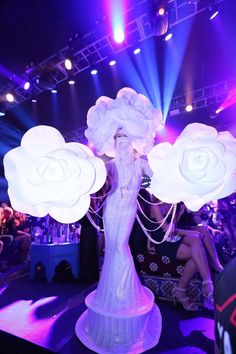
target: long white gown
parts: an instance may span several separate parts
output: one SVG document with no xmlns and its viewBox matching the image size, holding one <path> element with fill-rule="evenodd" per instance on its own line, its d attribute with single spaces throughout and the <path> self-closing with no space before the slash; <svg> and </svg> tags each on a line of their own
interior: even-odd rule
<svg viewBox="0 0 236 354">
<path fill-rule="evenodd" d="M 136 215 L 137 205 L 137 197 L 141 184 L 143 169 L 143 160 L 138 159 L 133 162 L 131 178 L 129 182 L 129 188 L 121 188 L 122 182 L 122 173 L 120 173 L 119 160 L 115 159 L 109 163 L 108 174 L 112 182 L 112 187 L 106 199 L 103 216 L 105 240 L 105 255 L 102 273 L 97 289 L 88 295 L 85 301 L 88 309 L 79 319 L 76 326 L 76 332 L 79 338 L 84 344 L 98 353 L 140 353 L 152 347 L 158 343 L 161 330 L 161 316 L 158 308 L 154 303 L 154 297 L 151 291 L 142 286 L 136 272 L 132 256 L 128 244 L 129 238 Z"/>
</svg>

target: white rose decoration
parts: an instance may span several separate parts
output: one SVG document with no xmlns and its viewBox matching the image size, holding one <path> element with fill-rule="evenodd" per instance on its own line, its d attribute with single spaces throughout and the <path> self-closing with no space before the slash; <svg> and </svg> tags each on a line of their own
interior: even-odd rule
<svg viewBox="0 0 236 354">
<path fill-rule="evenodd" d="M 213 127 L 198 123 L 194 123 L 188 125 L 182 132 L 172 146 L 169 142 L 160 143 L 153 148 L 148 156 L 149 165 L 153 171 L 153 175 L 150 188 L 152 193 L 161 200 L 167 203 L 176 203 L 183 201 L 188 208 L 193 211 L 199 210 L 203 205 L 212 200 L 225 197 L 233 193 L 236 189 L 236 139 L 227 131 L 219 132 Z"/>
<path fill-rule="evenodd" d="M 100 189 L 106 181 L 106 169 L 103 161 L 95 156 L 87 146 L 79 143 L 66 143 L 63 137 L 57 129 L 47 126 L 37 126 L 27 131 L 23 137 L 21 142 L 21 146 L 10 151 L 5 155 L 4 160 L 5 175 L 8 181 L 9 188 L 8 191 L 11 203 L 14 209 L 34 216 L 41 217 L 49 214 L 58 221 L 64 223 L 72 223 L 84 216 L 88 209 L 90 204 L 90 195 Z"/>
<path fill-rule="evenodd" d="M 89 142 L 93 144 L 99 155 L 105 154 L 114 158 L 114 136 L 118 129 L 128 136 L 132 140 L 134 148 L 141 154 L 147 154 L 153 146 L 153 140 L 157 131 L 161 128 L 162 124 L 161 125 L 162 113 L 157 109 L 152 108 L 149 99 L 141 94 L 137 94 L 137 92 L 130 88 L 122 88 L 117 94 L 117 96 L 114 100 L 105 96 L 100 97 L 97 101 L 95 106 L 91 107 L 87 116 L 87 122 L 88 128 L 85 132 L 86 137 L 88 138 Z"/>
</svg>

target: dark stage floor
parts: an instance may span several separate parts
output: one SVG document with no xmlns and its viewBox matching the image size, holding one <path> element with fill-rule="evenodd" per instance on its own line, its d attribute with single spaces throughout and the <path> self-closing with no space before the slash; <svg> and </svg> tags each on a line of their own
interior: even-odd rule
<svg viewBox="0 0 236 354">
<path fill-rule="evenodd" d="M 96 283 L 90 286 L 71 281 L 62 283 L 56 282 L 48 284 L 42 280 L 36 280 L 30 281 L 27 273 L 18 271 L 4 276 L 0 276 L 0 344 L 0 354 L 21 354 L 48 353 L 47 348 L 50 353 L 70 354 L 87 353 L 93 353 L 89 349 L 85 348 L 76 337 L 74 330 L 76 321 L 86 308 L 84 302 L 85 296 L 96 287 Z M 145 353 L 176 354 L 209 354 L 214 353 L 213 312 L 206 310 L 202 310 L 196 313 L 187 312 L 180 307 L 169 303 L 157 302 L 163 317 L 163 328 L 159 343 L 156 347 Z M 34 343 L 40 347 L 27 347 L 27 343 Z"/>
</svg>

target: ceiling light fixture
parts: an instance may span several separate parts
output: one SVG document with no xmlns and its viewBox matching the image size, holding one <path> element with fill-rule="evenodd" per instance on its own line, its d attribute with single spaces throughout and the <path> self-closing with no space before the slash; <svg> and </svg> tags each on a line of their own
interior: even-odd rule
<svg viewBox="0 0 236 354">
<path fill-rule="evenodd" d="M 11 103 L 12 102 L 14 102 L 14 97 L 11 93 L 7 93 L 6 96 L 6 100 Z"/>
</svg>

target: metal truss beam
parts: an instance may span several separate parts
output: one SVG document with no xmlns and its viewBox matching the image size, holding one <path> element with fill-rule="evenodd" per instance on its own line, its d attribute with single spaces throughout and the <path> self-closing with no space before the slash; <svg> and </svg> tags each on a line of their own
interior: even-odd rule
<svg viewBox="0 0 236 354">
<path fill-rule="evenodd" d="M 185 108 L 188 103 L 188 99 L 191 98 L 191 103 L 194 109 L 198 109 L 213 105 L 217 107 L 224 102 L 229 95 L 232 90 L 236 88 L 236 77 L 231 79 L 198 89 L 192 92 L 187 95 L 183 95 L 175 96 L 172 99 L 169 111 L 169 116 L 177 115 L 185 112 Z"/>
<path fill-rule="evenodd" d="M 196 90 L 191 93 L 192 101 L 192 105 L 194 110 L 214 105 L 216 109 L 227 98 L 233 89 L 234 91 L 236 87 L 236 78 L 228 80 L 224 81 Z M 187 96 L 183 95 L 173 97 L 168 115 L 171 116 L 178 115 L 185 112 L 186 102 L 186 97 Z M 83 125 L 83 127 L 65 133 L 64 137 L 67 142 L 80 142 L 84 143 L 85 139 L 84 132 L 87 127 Z"/>
<path fill-rule="evenodd" d="M 87 69 L 140 42 L 154 35 L 151 15 L 153 12 L 153 7 L 156 6 L 154 1 L 146 0 L 139 0 L 137 4 L 129 9 L 126 14 L 128 21 L 125 28 L 126 38 L 122 44 L 118 45 L 113 41 L 113 35 L 104 33 L 104 26 L 100 25 L 95 26 L 94 30 L 81 37 L 74 38 L 73 42 L 37 65 L 28 69 L 21 77 L 32 82 L 30 91 L 25 91 L 20 85 L 13 82 L 0 88 L 0 95 L 3 95 L 10 91 L 15 97 L 15 101 L 11 103 L 5 102 L 4 107 L 5 111 L 51 88 L 68 79 L 69 75 L 64 66 L 64 61 L 67 56 L 72 53 L 74 66 L 73 69 L 73 76 L 77 75 Z M 206 0 L 168 0 L 168 8 L 169 26 L 172 27 L 185 20 L 209 8 Z M 41 76 L 46 77 L 46 82 L 40 84 Z M 215 0 L 219 4 L 225 0 Z"/>
</svg>

